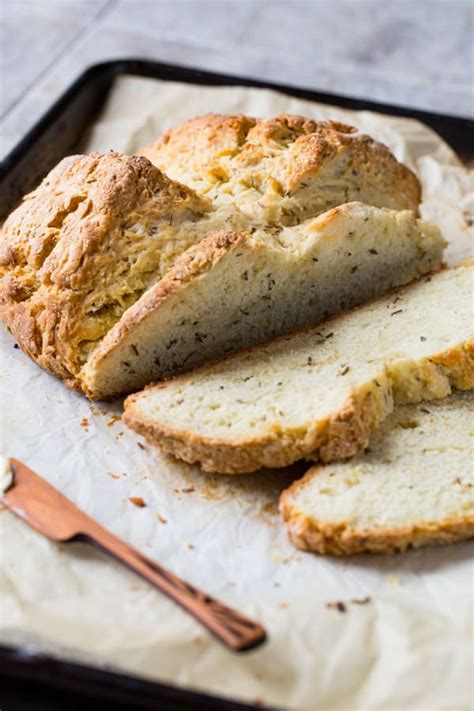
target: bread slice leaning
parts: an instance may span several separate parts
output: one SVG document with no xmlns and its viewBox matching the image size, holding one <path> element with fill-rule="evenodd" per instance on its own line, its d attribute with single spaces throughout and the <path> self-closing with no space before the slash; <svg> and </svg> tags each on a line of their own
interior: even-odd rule
<svg viewBox="0 0 474 711">
<path fill-rule="evenodd" d="M 371 439 L 370 449 L 347 462 L 312 467 L 303 479 L 295 483 L 281 495 L 280 509 L 292 542 L 299 548 L 323 554 L 341 555 L 365 552 L 387 553 L 430 545 L 449 543 L 474 536 L 474 432 L 473 428 L 474 394 L 458 392 L 442 400 L 402 406 L 388 417 Z"/>
<path fill-rule="evenodd" d="M 395 403 L 405 403 L 448 396 L 452 387 L 471 390 L 474 386 L 474 351 L 472 305 L 474 266 L 471 262 L 446 270 L 326 321 L 318 326 L 292 334 L 149 388 L 126 399 L 124 420 L 127 424 L 166 451 L 188 462 L 200 462 L 205 470 L 226 473 L 250 472 L 263 467 L 282 467 L 302 458 L 329 461 L 352 456 L 366 446 L 371 433 L 393 409 Z"/>
<path fill-rule="evenodd" d="M 310 324 L 439 268 L 444 243 L 436 227 L 414 217 L 412 211 L 396 211 L 354 203 L 347 203 L 303 224 L 282 229 L 275 233 L 270 229 L 215 234 L 185 253 L 163 279 L 146 292 L 108 333 L 86 362 L 79 376 L 91 398 L 108 397 L 139 389 L 150 382 L 204 362 Z"/>
</svg>

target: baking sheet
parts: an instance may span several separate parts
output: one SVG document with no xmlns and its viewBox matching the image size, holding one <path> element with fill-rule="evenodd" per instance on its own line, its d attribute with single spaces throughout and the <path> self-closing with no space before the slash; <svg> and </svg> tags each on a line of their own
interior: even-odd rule
<svg viewBox="0 0 474 711">
<path fill-rule="evenodd" d="M 471 709 L 472 691 L 472 547 L 469 543 L 389 557 L 364 556 L 345 560 L 321 558 L 296 551 L 288 542 L 276 511 L 279 492 L 306 467 L 230 478 L 201 474 L 197 468 L 174 461 L 144 445 L 120 423 L 121 403 L 92 405 L 40 369 L 15 347 L 12 337 L 1 331 L 2 451 L 26 462 L 106 527 L 179 575 L 265 624 L 270 637 L 265 646 L 240 656 L 227 651 L 188 616 L 144 582 L 83 544 L 55 545 L 38 536 L 6 511 L 0 511 L 0 642 L 25 645 L 60 657 L 95 664 L 241 701 L 284 707 L 346 711 L 350 709 Z M 418 170 L 424 189 L 423 216 L 436 220 L 449 240 L 448 261 L 454 262 L 467 255 L 473 243 L 465 220 L 474 205 L 471 178 L 448 147 L 429 129 L 414 121 L 328 107 L 261 89 L 200 87 L 124 76 L 116 82 L 106 106 L 90 134 L 85 149 L 133 151 L 179 121 L 210 110 L 268 116 L 284 111 L 315 117 L 347 120 L 388 144 L 399 158 Z M 147 505 L 138 509 L 129 497 L 142 497 Z"/>
</svg>

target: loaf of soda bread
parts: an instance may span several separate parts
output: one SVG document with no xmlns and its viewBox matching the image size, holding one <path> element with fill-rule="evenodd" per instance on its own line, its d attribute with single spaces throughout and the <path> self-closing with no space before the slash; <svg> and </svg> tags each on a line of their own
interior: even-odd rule
<svg viewBox="0 0 474 711">
<path fill-rule="evenodd" d="M 388 149 L 346 125 L 285 116 L 265 121 L 242 117 L 211 116 L 195 120 L 167 134 L 149 153 L 169 176 L 145 158 L 114 154 L 66 157 L 8 218 L 2 230 L 0 248 L 0 315 L 24 351 L 41 365 L 93 399 L 108 398 L 131 391 L 167 375 L 314 321 L 440 268 L 444 243 L 437 228 L 415 218 L 420 198 L 419 182 L 410 170 L 398 162 Z"/>
</svg>

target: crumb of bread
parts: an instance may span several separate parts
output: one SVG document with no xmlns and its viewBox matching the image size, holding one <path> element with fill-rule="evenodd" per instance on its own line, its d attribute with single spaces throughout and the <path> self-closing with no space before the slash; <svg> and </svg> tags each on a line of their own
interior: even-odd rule
<svg viewBox="0 0 474 711">
<path fill-rule="evenodd" d="M 80 421 L 80 426 L 88 433 L 89 421 L 87 417 L 83 417 Z"/>
<path fill-rule="evenodd" d="M 366 598 L 352 599 L 350 600 L 351 604 L 362 605 L 363 605 L 367 604 L 371 602 L 371 597 L 369 596 L 364 597 Z"/>
<path fill-rule="evenodd" d="M 400 587 L 401 585 L 401 581 L 399 577 L 391 574 L 387 577 L 387 581 L 391 587 Z"/>
<path fill-rule="evenodd" d="M 341 613 L 345 613 L 347 612 L 347 608 L 345 603 L 341 601 L 335 601 L 333 602 L 327 602 L 326 604 L 326 608 L 336 610 Z"/>
<path fill-rule="evenodd" d="M 129 497 L 128 500 L 135 506 L 139 508 L 143 508 L 147 505 L 143 498 L 141 497 Z"/>
</svg>

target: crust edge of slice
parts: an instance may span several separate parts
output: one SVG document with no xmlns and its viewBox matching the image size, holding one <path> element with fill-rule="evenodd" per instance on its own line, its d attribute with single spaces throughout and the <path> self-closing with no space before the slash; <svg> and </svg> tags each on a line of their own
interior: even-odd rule
<svg viewBox="0 0 474 711">
<path fill-rule="evenodd" d="M 290 431 L 275 431 L 270 434 L 245 440 L 216 439 L 173 428 L 135 413 L 136 403 L 143 393 L 137 393 L 127 398 L 123 418 L 125 424 L 165 452 L 189 463 L 199 463 L 204 471 L 226 474 L 249 473 L 263 467 L 284 467 L 300 459 L 328 462 L 353 456 L 367 445 L 370 435 L 384 418 L 394 410 L 394 395 L 399 402 L 415 402 L 448 396 L 453 387 L 466 390 L 474 388 L 474 341 L 464 341 L 459 346 L 410 364 L 407 370 L 410 382 L 417 381 L 417 387 L 414 391 L 403 387 L 403 372 L 398 367 L 396 376 L 387 365 L 384 372 L 362 385 L 358 392 L 354 390 L 340 410 L 324 420 L 310 423 L 304 430 Z M 166 387 L 166 382 L 145 388 Z"/>
</svg>

